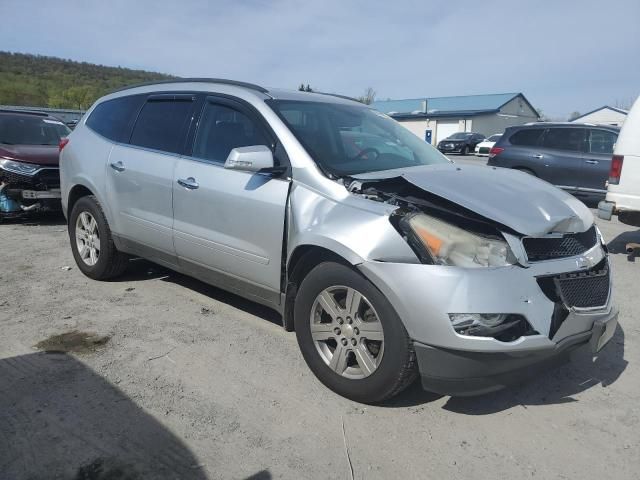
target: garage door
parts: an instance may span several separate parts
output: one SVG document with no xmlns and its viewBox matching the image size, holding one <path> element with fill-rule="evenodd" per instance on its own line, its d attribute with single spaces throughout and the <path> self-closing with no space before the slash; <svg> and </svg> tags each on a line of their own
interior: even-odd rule
<svg viewBox="0 0 640 480">
<path fill-rule="evenodd" d="M 436 128 L 436 143 L 459 131 L 458 121 L 437 121 Z"/>
</svg>

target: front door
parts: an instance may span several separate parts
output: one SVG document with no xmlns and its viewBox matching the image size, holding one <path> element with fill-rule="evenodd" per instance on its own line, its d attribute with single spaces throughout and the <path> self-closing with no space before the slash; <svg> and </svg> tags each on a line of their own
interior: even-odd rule
<svg viewBox="0 0 640 480">
<path fill-rule="evenodd" d="M 208 97 L 205 101 L 194 137 L 192 155 L 181 157 L 176 164 L 173 186 L 174 220 L 174 242 L 180 264 L 185 270 L 219 286 L 274 303 L 279 302 L 285 213 L 290 181 L 261 174 L 224 169 L 224 163 L 231 149 L 244 146 L 266 145 L 273 149 L 275 140 L 265 127 L 256 111 L 242 103 L 224 98 Z"/>
</svg>

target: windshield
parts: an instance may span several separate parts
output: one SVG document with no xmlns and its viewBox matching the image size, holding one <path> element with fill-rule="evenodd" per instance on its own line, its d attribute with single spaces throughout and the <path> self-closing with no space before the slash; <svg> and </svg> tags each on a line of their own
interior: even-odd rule
<svg viewBox="0 0 640 480">
<path fill-rule="evenodd" d="M 452 135 L 448 137 L 448 139 L 459 140 L 463 140 L 470 137 L 473 134 L 471 133 L 460 132 L 458 133 L 452 134 Z"/>
<path fill-rule="evenodd" d="M 316 162 L 325 170 L 337 176 L 352 175 L 399 168 L 450 162 L 450 161 L 431 146 L 385 114 L 364 106 L 349 105 L 303 101 L 267 100 L 268 103 L 286 124 Z"/>
<path fill-rule="evenodd" d="M 502 134 L 497 134 L 490 136 L 486 141 L 492 142 L 496 142 L 500 139 L 501 135 Z"/>
<path fill-rule="evenodd" d="M 0 115 L 0 143 L 12 145 L 58 145 L 61 138 L 67 136 L 71 130 L 59 120 L 39 116 L 21 115 Z"/>
</svg>

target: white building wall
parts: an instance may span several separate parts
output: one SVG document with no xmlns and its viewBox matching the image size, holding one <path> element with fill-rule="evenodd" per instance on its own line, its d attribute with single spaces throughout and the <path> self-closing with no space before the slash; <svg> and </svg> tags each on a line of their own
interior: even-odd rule
<svg viewBox="0 0 640 480">
<path fill-rule="evenodd" d="M 585 123 L 604 124 L 621 126 L 624 122 L 628 114 L 618 112 L 608 108 L 604 108 L 574 120 L 574 122 Z"/>
</svg>

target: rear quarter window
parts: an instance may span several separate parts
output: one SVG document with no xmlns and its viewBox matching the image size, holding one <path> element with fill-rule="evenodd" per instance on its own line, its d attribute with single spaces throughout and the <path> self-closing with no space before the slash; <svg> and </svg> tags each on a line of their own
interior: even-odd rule
<svg viewBox="0 0 640 480">
<path fill-rule="evenodd" d="M 126 136 L 130 125 L 141 106 L 144 101 L 144 96 L 136 95 L 138 96 L 131 96 L 121 97 L 103 102 L 96 106 L 86 121 L 86 125 L 94 131 L 108 139 L 117 142 L 123 142 L 127 140 Z"/>
<path fill-rule="evenodd" d="M 509 142 L 513 145 L 524 146 L 534 146 L 538 145 L 539 141 L 542 136 L 544 129 L 540 128 L 541 129 L 523 129 L 516 132 L 509 138 Z"/>
</svg>

